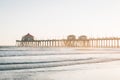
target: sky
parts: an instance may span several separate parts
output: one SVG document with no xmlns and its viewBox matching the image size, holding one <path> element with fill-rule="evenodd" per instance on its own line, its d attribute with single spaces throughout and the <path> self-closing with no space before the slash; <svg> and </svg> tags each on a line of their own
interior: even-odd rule
<svg viewBox="0 0 120 80">
<path fill-rule="evenodd" d="M 0 45 L 15 45 L 15 41 L 17 40 L 21 40 L 21 37 L 26 34 L 29 33 L 36 37 L 34 38 L 37 39 L 56 39 L 66 38 L 67 35 L 73 34 L 77 36 L 77 37 L 81 35 L 86 35 L 89 37 L 111 37 L 115 36 L 116 37 L 120 37 L 120 0 L 0 0 Z"/>
</svg>

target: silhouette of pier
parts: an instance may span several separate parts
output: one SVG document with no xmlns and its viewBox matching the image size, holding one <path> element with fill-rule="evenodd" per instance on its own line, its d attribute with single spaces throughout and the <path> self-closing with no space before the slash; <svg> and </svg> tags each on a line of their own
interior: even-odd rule
<svg viewBox="0 0 120 80">
<path fill-rule="evenodd" d="M 87 36 L 83 35 L 77 38 L 76 37 L 75 35 L 71 35 L 67 36 L 67 39 L 60 39 L 44 40 L 34 40 L 34 36 L 32 36 L 32 35 L 28 33 L 27 35 L 23 36 L 21 40 L 16 40 L 16 45 L 20 47 L 74 47 L 89 48 L 120 48 L 120 38 L 116 37 L 112 37 L 100 38 L 88 38 Z"/>
</svg>

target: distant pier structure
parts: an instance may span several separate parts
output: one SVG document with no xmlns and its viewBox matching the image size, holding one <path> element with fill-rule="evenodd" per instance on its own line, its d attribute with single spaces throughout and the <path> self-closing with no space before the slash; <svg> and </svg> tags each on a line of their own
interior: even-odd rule
<svg viewBox="0 0 120 80">
<path fill-rule="evenodd" d="M 87 36 L 83 35 L 82 35 L 77 38 L 76 37 L 75 35 L 68 35 L 66 39 L 60 39 L 44 40 L 35 40 L 33 35 L 32 35 L 28 33 L 27 35 L 23 36 L 21 40 L 16 40 L 16 45 L 20 47 L 74 47 L 89 48 L 120 48 L 120 38 L 116 37 L 112 37 L 98 38 L 88 38 Z"/>
</svg>

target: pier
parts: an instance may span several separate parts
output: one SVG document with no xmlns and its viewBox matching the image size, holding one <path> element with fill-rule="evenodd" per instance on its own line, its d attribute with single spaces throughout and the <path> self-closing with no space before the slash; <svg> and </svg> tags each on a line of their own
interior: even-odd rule
<svg viewBox="0 0 120 80">
<path fill-rule="evenodd" d="M 112 37 L 100 38 L 88 38 L 87 36 L 83 35 L 82 35 L 77 38 L 76 37 L 75 35 L 69 35 L 68 34 L 67 39 L 60 39 L 44 40 L 34 40 L 34 36 L 32 36 L 32 35 L 28 33 L 27 35 L 23 36 L 21 40 L 16 40 L 16 46 L 21 47 L 74 47 L 89 48 L 120 48 L 120 38 L 116 37 Z"/>
</svg>

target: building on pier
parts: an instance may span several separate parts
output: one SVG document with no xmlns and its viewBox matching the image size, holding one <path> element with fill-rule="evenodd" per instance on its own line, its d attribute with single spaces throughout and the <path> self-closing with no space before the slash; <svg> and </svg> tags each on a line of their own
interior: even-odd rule
<svg viewBox="0 0 120 80">
<path fill-rule="evenodd" d="M 34 36 L 32 36 L 32 35 L 28 33 L 27 35 L 23 36 L 21 40 L 24 41 L 34 41 Z"/>
<path fill-rule="evenodd" d="M 35 40 L 33 35 L 32 35 L 28 33 L 27 35 L 23 36 L 21 40 L 16 40 L 16 45 L 22 47 L 74 47 L 89 48 L 119 48 L 120 46 L 120 38 L 116 37 L 112 37 L 100 38 L 89 38 L 85 35 L 82 35 L 77 38 L 76 37 L 75 35 L 69 35 L 68 34 L 67 39 L 60 39 L 44 40 Z"/>
<path fill-rule="evenodd" d="M 67 40 L 75 40 L 76 38 L 76 36 L 74 35 L 68 35 L 67 38 Z"/>
</svg>

